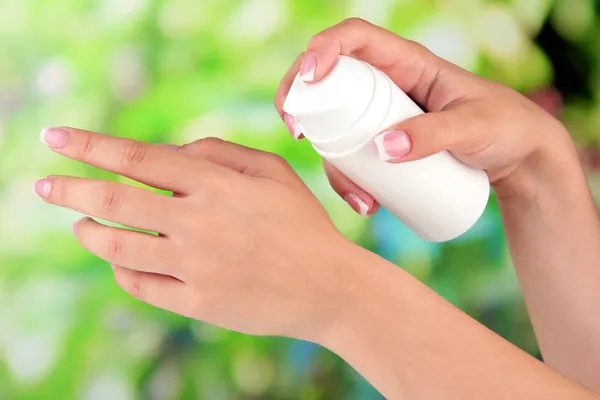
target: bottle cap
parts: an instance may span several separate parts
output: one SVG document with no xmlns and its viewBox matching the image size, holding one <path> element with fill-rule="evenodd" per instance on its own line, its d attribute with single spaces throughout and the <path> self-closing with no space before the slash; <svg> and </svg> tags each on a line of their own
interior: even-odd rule
<svg viewBox="0 0 600 400">
<path fill-rule="evenodd" d="M 308 140 L 321 142 L 334 140 L 353 126 L 364 114 L 372 100 L 375 88 L 374 77 L 370 67 L 366 64 L 348 56 L 340 56 L 336 64 L 324 79 L 314 84 L 306 84 L 297 76 L 294 81 L 283 106 L 285 112 L 295 117 L 302 129 L 303 133 Z"/>
<path fill-rule="evenodd" d="M 375 89 L 372 100 L 367 109 L 356 123 L 351 128 L 334 139 L 329 141 L 313 140 L 311 142 L 317 151 L 330 157 L 339 157 L 356 150 L 372 140 L 384 127 L 382 125 L 389 111 L 392 94 L 391 81 L 381 71 L 369 66 L 373 74 L 375 81 Z"/>
</svg>

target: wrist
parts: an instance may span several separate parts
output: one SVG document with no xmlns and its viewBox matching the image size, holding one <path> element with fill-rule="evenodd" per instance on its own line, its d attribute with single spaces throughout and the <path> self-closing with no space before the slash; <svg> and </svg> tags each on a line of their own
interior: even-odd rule
<svg viewBox="0 0 600 400">
<path fill-rule="evenodd" d="M 388 307 L 395 309 L 400 304 L 391 298 L 401 293 L 401 289 L 398 285 L 402 276 L 406 275 L 405 271 L 351 242 L 352 247 L 347 249 L 343 256 L 343 271 L 340 275 L 344 277 L 340 280 L 341 286 L 337 292 L 337 297 L 339 306 L 335 315 L 325 329 L 321 330 L 319 335 L 314 342 L 343 357 L 349 352 L 355 351 L 366 330 L 373 329 L 380 317 L 381 313 L 388 315 L 389 310 L 385 311 Z M 399 315 L 398 309 L 394 314 Z"/>
<path fill-rule="evenodd" d="M 369 252 L 351 241 L 344 238 L 343 244 L 328 247 L 330 251 L 326 259 L 326 265 L 318 265 L 319 269 L 327 274 L 321 273 L 321 277 L 330 276 L 325 280 L 327 288 L 324 296 L 320 296 L 314 305 L 316 318 L 313 319 L 316 326 L 310 329 L 311 335 L 307 338 L 300 338 L 320 345 L 333 351 L 330 347 L 331 338 L 336 337 L 340 327 L 345 326 L 350 318 L 360 307 L 361 293 L 364 289 L 361 276 L 363 270 L 371 267 L 364 259 Z M 325 315 L 322 314 L 325 309 Z"/>
<path fill-rule="evenodd" d="M 574 185 L 586 187 L 585 179 L 576 149 L 568 132 L 563 126 L 545 134 L 540 140 L 538 145 L 533 150 L 509 175 L 492 184 L 501 204 L 534 201 L 544 194 L 559 193 L 572 189 Z"/>
</svg>

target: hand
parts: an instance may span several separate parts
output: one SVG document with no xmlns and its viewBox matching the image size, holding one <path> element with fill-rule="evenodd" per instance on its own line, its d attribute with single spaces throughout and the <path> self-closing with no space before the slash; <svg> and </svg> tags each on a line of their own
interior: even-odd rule
<svg viewBox="0 0 600 400">
<path fill-rule="evenodd" d="M 395 126 L 387 128 L 375 142 L 381 157 L 386 161 L 394 163 L 416 160 L 448 149 L 457 159 L 471 166 L 487 170 L 490 179 L 500 197 L 513 195 L 515 190 L 523 192 L 535 179 L 522 171 L 533 172 L 541 159 L 553 160 L 556 153 L 575 152 L 566 131 L 558 121 L 531 101 L 512 89 L 483 79 L 436 56 L 418 43 L 412 42 L 360 19 L 349 19 L 320 33 L 310 40 L 307 51 L 299 56 L 282 80 L 276 95 L 276 108 L 295 138 L 301 138 L 302 134 L 293 117 L 284 113 L 282 106 L 294 78 L 299 71 L 302 79 L 309 83 L 317 82 L 325 77 L 340 55 L 349 55 L 367 62 L 381 70 L 415 101 L 424 106 L 428 113 L 406 120 Z M 354 209 L 365 214 L 374 212 L 378 206 L 373 199 L 326 162 L 325 170 L 335 191 L 349 202 Z"/>
<path fill-rule="evenodd" d="M 212 138 L 198 141 L 176 150 L 69 128 L 54 128 L 43 131 L 44 141 L 57 153 L 122 175 L 151 186 L 174 192 L 177 196 L 171 197 L 122 184 L 62 176 L 52 176 L 35 183 L 36 192 L 47 202 L 130 227 L 161 233 L 160 236 L 102 225 L 88 217 L 74 224 L 74 233 L 87 250 L 114 265 L 115 279 L 122 288 L 137 298 L 158 307 L 244 333 L 290 336 L 307 340 L 315 339 L 335 318 L 346 287 L 342 282 L 347 271 L 337 261 L 340 255 L 349 254 L 354 246 L 336 230 L 325 211 L 288 164 L 280 157 Z"/>
</svg>

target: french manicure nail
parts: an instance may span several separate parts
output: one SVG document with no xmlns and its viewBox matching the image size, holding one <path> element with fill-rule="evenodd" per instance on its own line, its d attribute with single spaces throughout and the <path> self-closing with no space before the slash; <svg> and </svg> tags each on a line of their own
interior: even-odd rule
<svg viewBox="0 0 600 400">
<path fill-rule="evenodd" d="M 317 56 L 312 53 L 307 53 L 304 57 L 300 70 L 299 74 L 300 78 L 303 82 L 311 82 L 314 80 L 317 63 Z"/>
<path fill-rule="evenodd" d="M 374 138 L 374 142 L 377 148 L 380 158 L 384 161 L 399 159 L 407 155 L 411 149 L 411 140 L 407 133 L 401 130 L 392 130 L 383 133 Z"/>
<path fill-rule="evenodd" d="M 345 201 L 357 212 L 361 215 L 361 216 L 366 217 L 368 216 L 369 206 L 357 195 L 353 193 L 350 193 L 345 196 L 344 197 Z"/>
<path fill-rule="evenodd" d="M 59 149 L 66 147 L 69 139 L 69 132 L 62 128 L 44 128 L 40 134 L 40 140 L 48 146 L 52 148 Z"/>
<path fill-rule="evenodd" d="M 37 180 L 34 184 L 34 192 L 39 196 L 43 198 L 48 198 L 50 194 L 51 187 L 51 183 L 49 179 L 47 178 Z"/>
<path fill-rule="evenodd" d="M 295 140 L 299 140 L 301 137 L 302 133 L 299 125 L 295 117 L 286 113 L 284 116 L 284 122 L 287 128 L 292 135 Z"/>
</svg>

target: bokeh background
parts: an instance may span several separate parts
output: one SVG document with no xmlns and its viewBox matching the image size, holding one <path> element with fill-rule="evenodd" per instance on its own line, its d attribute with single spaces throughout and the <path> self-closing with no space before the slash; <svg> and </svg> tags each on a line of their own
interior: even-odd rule
<svg viewBox="0 0 600 400">
<path fill-rule="evenodd" d="M 374 399 L 382 398 L 338 357 L 307 342 L 245 336 L 157 310 L 131 299 L 115 285 L 109 265 L 82 251 L 71 232 L 71 224 L 79 215 L 47 205 L 32 195 L 31 182 L 48 174 L 67 174 L 116 180 L 120 178 L 59 157 L 46 149 L 37 138 L 42 126 L 69 125 L 155 143 L 183 144 L 205 136 L 215 136 L 284 155 L 314 191 L 345 235 L 411 272 L 464 311 L 535 356 L 539 354 L 505 244 L 497 205 L 493 200 L 478 225 L 462 238 L 445 244 L 424 243 L 384 211 L 367 220 L 356 215 L 329 188 L 316 155 L 307 143 L 294 143 L 275 112 L 271 101 L 280 78 L 313 34 L 350 16 L 359 16 L 421 42 L 440 55 L 476 73 L 517 88 L 566 122 L 579 146 L 595 194 L 600 194 L 600 152 L 600 5 L 593 0 L 295 0 L 0 0 L 0 399 L 84 399 L 88 400 L 175 399 Z"/>
</svg>

